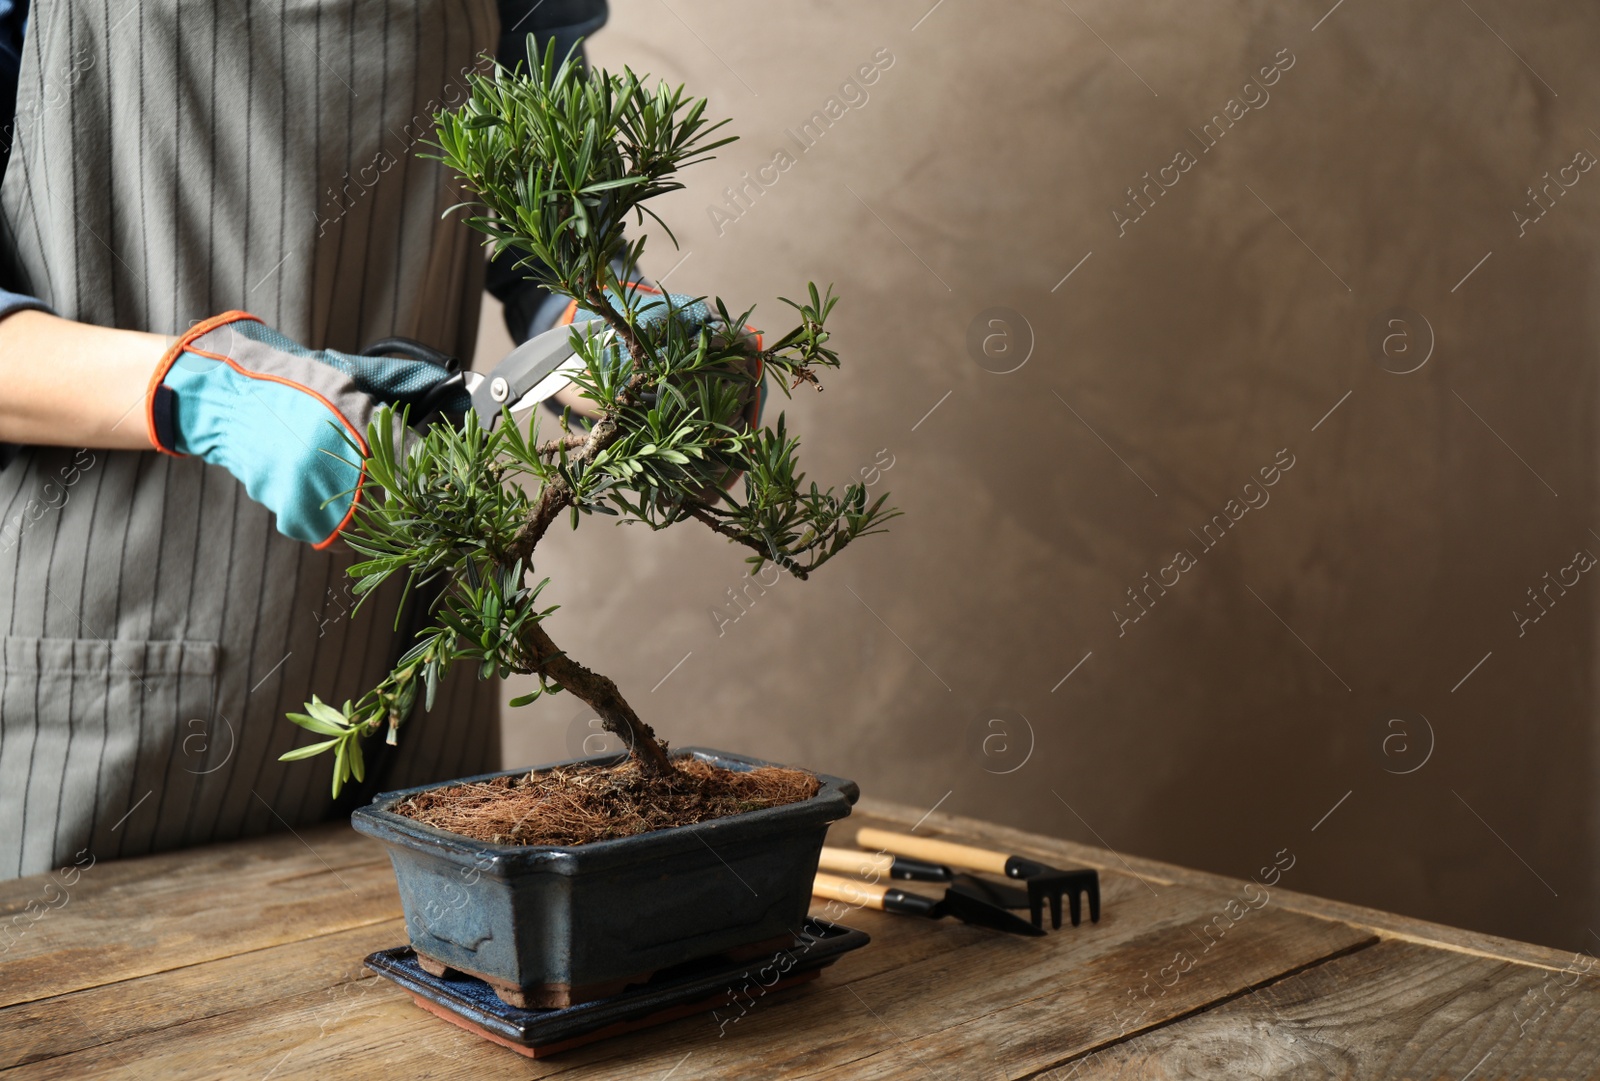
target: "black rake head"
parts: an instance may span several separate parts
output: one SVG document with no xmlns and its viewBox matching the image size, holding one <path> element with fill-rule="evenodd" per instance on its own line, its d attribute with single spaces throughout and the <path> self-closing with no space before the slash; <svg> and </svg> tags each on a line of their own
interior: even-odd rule
<svg viewBox="0 0 1600 1081">
<path fill-rule="evenodd" d="M 1070 919 L 1073 927 L 1081 923 L 1081 896 L 1087 893 L 1091 922 L 1098 922 L 1100 915 L 1100 898 L 1098 872 L 1091 869 L 1062 871 L 1015 855 L 1006 862 L 1007 877 L 1024 880 L 1027 887 L 1029 905 L 1034 926 L 1042 927 L 1042 908 L 1048 900 L 1054 930 L 1061 927 L 1063 893 L 1067 896 Z"/>
</svg>

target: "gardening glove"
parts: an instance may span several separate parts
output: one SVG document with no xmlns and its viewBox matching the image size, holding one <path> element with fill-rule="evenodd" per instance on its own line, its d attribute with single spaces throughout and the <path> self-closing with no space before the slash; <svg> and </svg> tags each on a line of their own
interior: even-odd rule
<svg viewBox="0 0 1600 1081">
<path fill-rule="evenodd" d="M 353 517 L 365 475 L 366 431 L 378 406 L 418 406 L 451 373 L 427 361 L 361 356 L 303 347 L 246 312 L 231 311 L 198 324 L 177 341 L 154 371 L 146 401 L 149 439 L 156 450 L 176 456 L 193 455 L 226 469 L 243 484 L 249 496 L 275 514 L 279 533 L 326 549 Z M 428 403 L 461 412 L 470 405 L 464 388 L 458 402 Z"/>
<path fill-rule="evenodd" d="M 676 318 L 685 331 L 691 334 L 708 325 L 716 333 L 725 333 L 727 329 L 706 303 L 681 294 L 665 294 L 661 289 L 643 282 L 629 281 L 626 286 L 635 305 L 637 325 L 647 333 L 670 317 Z M 747 430 L 758 429 L 766 393 L 766 384 L 762 360 L 751 354 L 745 363 L 754 380 L 741 388 L 742 418 Z M 738 470 L 727 470 L 720 478 L 708 475 L 705 479 L 714 483 L 701 491 L 706 502 L 715 502 L 724 491 L 729 491 L 742 475 Z M 592 311 L 581 307 L 576 300 L 569 300 L 554 324 L 561 325 L 601 318 Z M 737 331 L 752 354 L 760 352 L 761 334 L 747 325 Z M 615 291 L 608 290 L 608 299 L 620 314 L 621 305 Z M 621 363 L 620 344 L 615 346 L 614 360 Z"/>
<path fill-rule="evenodd" d="M 667 319 L 670 311 L 686 332 L 692 334 L 706 326 L 712 327 L 714 333 L 726 331 L 721 321 L 706 303 L 680 294 L 666 294 L 659 288 L 640 281 L 626 283 L 635 306 L 638 325 L 648 333 Z M 754 378 L 741 395 L 744 402 L 743 418 L 747 427 L 753 429 L 759 425 L 766 392 L 763 366 L 759 357 L 750 356 L 747 369 Z M 565 325 L 601 318 L 592 311 L 581 307 L 576 300 L 568 300 L 551 325 Z M 738 331 L 753 354 L 761 349 L 760 332 L 747 326 Z M 614 309 L 621 313 L 621 305 L 615 291 L 607 291 Z M 615 358 L 620 362 L 620 351 Z M 622 350 L 620 343 L 615 349 Z"/>
</svg>

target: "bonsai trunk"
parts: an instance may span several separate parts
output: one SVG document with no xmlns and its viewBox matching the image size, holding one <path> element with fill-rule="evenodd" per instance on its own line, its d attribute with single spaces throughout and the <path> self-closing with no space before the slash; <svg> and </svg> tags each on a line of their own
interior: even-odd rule
<svg viewBox="0 0 1600 1081">
<path fill-rule="evenodd" d="M 625 700 L 612 680 L 591 670 L 567 656 L 550 638 L 540 623 L 534 622 L 529 630 L 524 632 L 523 643 L 533 664 L 533 671 L 548 678 L 583 701 L 596 711 L 604 728 L 623 741 L 633 759 L 649 774 L 660 777 L 670 777 L 678 772 L 671 762 L 665 746 Z"/>
<path fill-rule="evenodd" d="M 537 621 L 524 634 L 522 643 L 532 663 L 532 671 L 550 679 L 594 709 L 604 728 L 623 741 L 631 756 L 650 776 L 669 777 L 679 773 L 669 759 L 666 746 L 625 700 L 613 681 L 573 660 L 555 644 Z M 561 478 L 545 483 L 531 520 L 506 552 L 505 562 L 526 561 L 560 511 L 571 505 L 573 492 Z M 602 290 L 590 288 L 586 301 L 612 328 L 624 342 L 635 366 L 641 366 L 645 348 L 624 318 L 614 311 Z M 621 434 L 613 418 L 602 416 L 586 438 L 557 441 L 568 447 L 578 446 L 577 462 L 589 463 Z M 629 382 L 623 400 L 630 403 L 644 374 L 637 372 Z"/>
<path fill-rule="evenodd" d="M 676 776 L 665 745 L 627 703 L 613 681 L 572 660 L 556 646 L 537 621 L 523 636 L 522 644 L 532 664 L 532 671 L 551 680 L 596 710 L 604 728 L 624 741 L 631 755 L 648 774 L 659 777 Z M 573 504 L 573 491 L 563 478 L 556 477 L 544 484 L 530 520 L 504 553 L 502 565 L 529 562 L 534 549 L 560 512 Z M 623 315 L 615 311 L 602 289 L 592 284 L 584 293 L 587 306 L 599 315 L 624 343 L 635 370 L 619 400 L 622 405 L 632 405 L 645 378 L 646 347 Z M 622 434 L 614 418 L 610 414 L 600 417 L 586 438 L 567 437 L 544 445 L 550 450 L 577 448 L 574 462 L 585 466 Z M 761 551 L 751 540 L 740 538 L 702 512 L 691 507 L 690 513 L 714 529 Z M 800 578 L 806 577 L 805 571 L 789 560 L 779 560 Z"/>
</svg>

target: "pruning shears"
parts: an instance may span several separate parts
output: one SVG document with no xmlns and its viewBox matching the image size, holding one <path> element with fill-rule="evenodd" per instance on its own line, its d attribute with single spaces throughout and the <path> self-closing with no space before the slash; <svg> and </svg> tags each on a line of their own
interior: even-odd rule
<svg viewBox="0 0 1600 1081">
<path fill-rule="evenodd" d="M 444 368 L 449 376 L 412 405 L 410 426 L 421 434 L 441 418 L 459 427 L 465 417 L 454 410 L 465 391 L 483 429 L 491 431 L 508 411 L 520 423 L 540 403 L 555 395 L 584 370 L 585 360 L 572 349 L 574 335 L 592 335 L 595 350 L 609 349 L 616 333 L 600 316 L 574 316 L 571 322 L 557 324 L 516 347 L 486 373 L 463 371 L 461 361 L 414 339 L 390 337 L 372 343 L 361 354 L 367 356 L 398 355 Z M 763 362 L 757 357 L 754 376 L 758 390 L 749 406 L 746 420 L 752 427 L 757 424 L 765 394 L 762 383 Z M 748 326 L 743 329 L 760 349 L 761 333 Z M 636 283 L 641 290 L 657 291 L 641 283 Z"/>
<path fill-rule="evenodd" d="M 411 428 L 421 432 L 442 418 L 458 424 L 464 418 L 446 413 L 443 404 L 458 400 L 463 389 L 471 398 L 471 407 L 486 430 L 499 423 L 505 410 L 518 419 L 569 384 L 584 369 L 584 361 L 572 348 L 572 333 L 583 333 L 586 322 L 603 322 L 597 318 L 554 326 L 516 347 L 487 373 L 461 370 L 460 360 L 417 341 L 398 337 L 384 338 L 367 346 L 362 356 L 400 355 L 430 363 L 448 370 L 450 376 L 431 390 L 412 410 Z M 601 340 L 615 332 L 608 328 L 601 334 Z"/>
</svg>

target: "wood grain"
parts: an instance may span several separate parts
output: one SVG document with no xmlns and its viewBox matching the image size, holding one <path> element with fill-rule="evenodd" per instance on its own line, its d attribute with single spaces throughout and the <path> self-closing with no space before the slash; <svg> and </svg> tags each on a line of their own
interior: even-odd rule
<svg viewBox="0 0 1600 1081">
<path fill-rule="evenodd" d="M 1350 923 L 1307 910 L 1296 894 L 935 814 L 916 832 L 1102 871 L 1102 921 L 1028 940 L 961 925 L 818 901 L 812 912 L 870 931 L 875 940 L 809 985 L 775 996 L 730 986 L 728 1007 L 534 1063 L 420 1012 L 402 990 L 362 969 L 362 956 L 405 939 L 391 873 L 380 849 L 343 826 L 95 867 L 0 963 L 0 1069 L 6 1080 L 129 1076 L 354 1079 L 374 1076 L 491 1079 L 503 1077 L 741 1079 L 1031 1078 L 1229 1076 L 1268 1077 L 1369 1076 L 1472 1077 L 1592 1076 L 1600 1072 L 1600 992 L 1596 975 L 1541 953 L 1533 962 L 1482 955 L 1523 946 L 1461 935 L 1451 944 L 1418 941 L 1429 926 L 1378 913 Z M 922 812 L 869 802 L 834 831 L 834 843 L 847 842 L 862 825 L 907 830 Z M 45 880 L 0 883 L 0 912 L 24 912 Z M 896 882 L 898 888 L 940 891 L 937 885 Z M 1398 921 L 1397 938 L 1372 925 Z"/>
<path fill-rule="evenodd" d="M 1161 1079 L 1224 1076 L 1268 1079 L 1365 1078 L 1459 1079 L 1469 1075 L 1476 1081 L 1534 1078 L 1593 1078 L 1600 1071 L 1600 965 L 1588 956 L 1561 973 L 1442 950 L 1411 942 L 1391 941 L 1314 967 L 1197 1016 L 1072 1061 L 1042 1075 L 1039 1081 L 1083 1081 L 1095 1078 Z"/>
<path fill-rule="evenodd" d="M 0 882 L 0 923 L 9 919 L 13 937 L 0 956 L 0 1006 L 7 1006 L 396 918 L 401 911 L 390 865 L 380 846 L 341 824 L 312 830 L 128 860 L 99 862 L 87 869 L 67 891 L 67 900 L 33 921 L 25 914 L 27 903 L 60 894 L 47 891 L 48 875 Z"/>
<path fill-rule="evenodd" d="M 421 1014 L 399 990 L 381 981 L 355 980 L 342 993 L 339 1024 L 329 1025 L 330 990 L 283 980 L 281 997 L 165 1027 L 149 1016 L 142 1031 L 21 1067 L 7 1076 L 30 1078 L 112 1076 L 131 1062 L 163 1077 L 214 1076 L 222 1068 L 286 1077 L 359 1077 L 373 1061 L 405 1062 L 436 1077 L 565 1076 L 580 1078 L 658 1076 L 796 1078 L 818 1076 L 865 1078 L 905 1076 L 908 1069 L 962 1077 L 976 1045 L 1013 1073 L 1046 1068 L 1102 1041 L 1120 1025 L 1134 1032 L 1199 1008 L 1294 968 L 1371 941 L 1363 931 L 1266 907 L 1250 911 L 1207 945 L 1198 933 L 1228 905 L 1230 894 L 1190 889 L 1152 889 L 1127 874 L 1108 872 L 1102 877 L 1106 911 L 1101 923 L 1028 940 L 961 925 L 818 905 L 816 910 L 875 934 L 874 946 L 828 971 L 819 983 L 768 999 L 755 995 L 753 1008 L 731 1008 L 587 1048 L 546 1063 L 529 1063 Z M 294 951 L 285 946 L 252 954 L 263 973 L 293 964 Z M 185 976 L 191 987 L 204 987 L 239 958 L 207 962 Z M 1196 959 L 1189 971 L 1162 988 L 1157 972 L 1183 950 Z M 169 973 L 136 981 L 154 989 L 176 979 Z M 1137 1009 L 1125 1005 L 1145 983 L 1151 987 Z M 322 937 L 318 952 L 339 948 Z"/>
<path fill-rule="evenodd" d="M 165 971 L 131 981 L 112 983 L 0 1009 L 0 1068 L 57 1057 L 90 1047 L 189 1024 L 210 1017 L 254 1009 L 303 994 L 322 992 L 329 1004 L 330 1018 L 337 1015 L 351 984 L 371 976 L 361 963 L 367 954 L 405 941 L 403 921 L 391 919 L 363 927 Z"/>
</svg>

